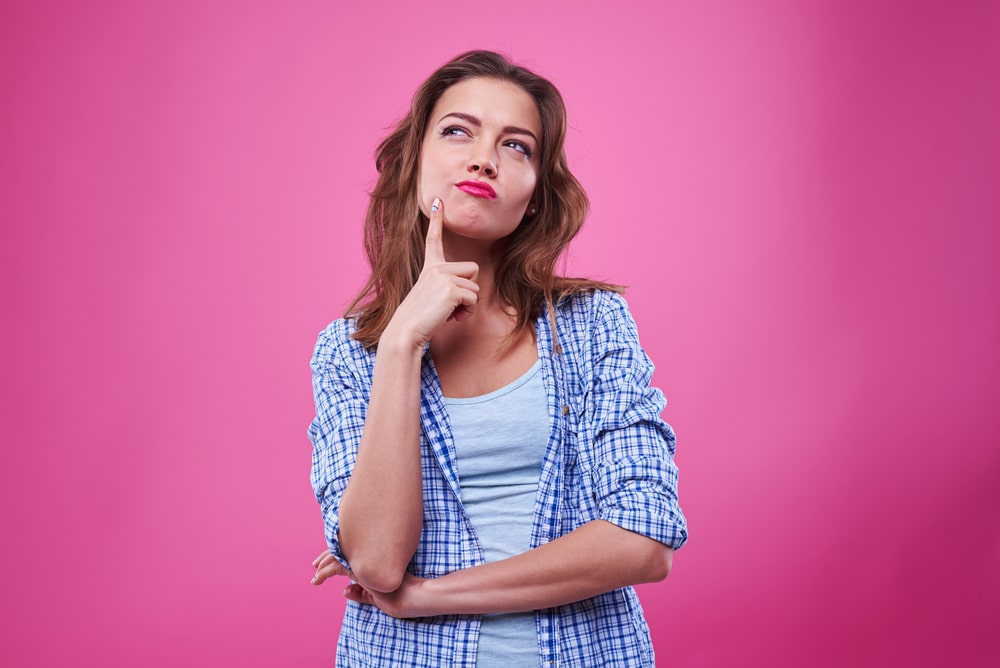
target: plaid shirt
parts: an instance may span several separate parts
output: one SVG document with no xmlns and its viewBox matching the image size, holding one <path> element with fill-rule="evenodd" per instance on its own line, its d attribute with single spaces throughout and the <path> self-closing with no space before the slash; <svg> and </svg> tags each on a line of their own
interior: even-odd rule
<svg viewBox="0 0 1000 668">
<path fill-rule="evenodd" d="M 557 346 L 545 311 L 536 322 L 536 340 L 552 423 L 536 497 L 530 546 L 545 544 L 595 519 L 603 519 L 678 549 L 687 539 L 686 522 L 677 502 L 677 471 L 673 459 L 675 440 L 672 429 L 659 416 L 666 403 L 661 392 L 649 386 L 654 366 L 640 347 L 635 324 L 624 299 L 615 293 L 598 291 L 564 300 L 556 307 Z M 338 505 L 355 462 L 370 396 L 375 356 L 351 338 L 352 321 L 336 320 L 320 334 L 311 364 L 317 414 L 308 431 L 314 446 L 311 481 L 322 511 L 329 550 L 346 565 L 338 541 Z M 418 577 L 432 578 L 484 563 L 483 553 L 461 502 L 456 455 L 440 386 L 430 355 L 425 351 L 422 373 L 421 418 L 421 452 L 424 498 L 423 532 L 408 569 Z M 634 589 L 627 587 L 572 604 L 536 612 L 540 666 L 652 666 L 654 661 L 649 631 Z M 360 666 L 475 667 L 479 624 L 478 616 L 446 616 L 408 620 L 394 619 L 373 606 L 348 602 L 338 644 L 337 665 L 341 668 Z"/>
</svg>

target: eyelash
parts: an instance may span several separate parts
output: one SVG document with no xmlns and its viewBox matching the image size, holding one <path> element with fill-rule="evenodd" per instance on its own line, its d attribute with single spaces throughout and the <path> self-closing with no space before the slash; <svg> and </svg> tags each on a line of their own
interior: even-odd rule
<svg viewBox="0 0 1000 668">
<path fill-rule="evenodd" d="M 512 148 L 522 154 L 527 158 L 531 158 L 533 154 L 529 146 L 521 141 L 513 140 L 507 140 L 502 145 Z M 441 136 L 445 137 L 450 136 L 457 136 L 460 134 L 467 136 L 472 136 L 466 129 L 459 126 L 446 126 L 441 132 Z"/>
<path fill-rule="evenodd" d="M 503 144 L 506 146 L 510 145 L 523 154 L 525 157 L 530 158 L 532 157 L 532 152 L 528 145 L 522 142 L 514 140 L 509 140 Z"/>
</svg>

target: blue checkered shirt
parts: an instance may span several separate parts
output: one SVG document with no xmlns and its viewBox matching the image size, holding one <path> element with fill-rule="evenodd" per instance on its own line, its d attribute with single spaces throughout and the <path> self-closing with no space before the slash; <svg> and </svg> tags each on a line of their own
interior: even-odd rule
<svg viewBox="0 0 1000 668">
<path fill-rule="evenodd" d="M 552 424 L 537 491 L 530 546 L 545 544 L 595 519 L 603 519 L 678 549 L 687 539 L 686 521 L 678 505 L 674 431 L 659 416 L 666 403 L 661 392 L 649 386 L 654 367 L 640 346 L 635 324 L 624 299 L 615 293 L 600 291 L 565 299 L 554 309 L 558 337 L 555 345 L 547 311 L 536 322 L 536 339 Z M 317 415 L 309 427 L 313 450 L 311 481 L 324 518 L 326 538 L 331 553 L 346 565 L 340 549 L 338 506 L 355 461 L 370 397 L 375 355 L 351 338 L 353 323 L 342 318 L 320 333 L 311 364 Z M 439 382 L 429 354 L 425 354 L 422 370 L 421 419 L 421 453 L 424 497 L 423 532 L 408 569 L 417 577 L 432 578 L 484 563 L 484 555 L 462 505 L 454 445 Z M 655 663 L 648 628 L 634 589 L 627 587 L 572 604 L 536 611 L 540 666 L 650 666 Z M 360 666 L 475 667 L 479 616 L 447 616 L 404 620 L 392 618 L 373 606 L 348 602 L 338 643 L 337 667 L 346 668 Z"/>
</svg>

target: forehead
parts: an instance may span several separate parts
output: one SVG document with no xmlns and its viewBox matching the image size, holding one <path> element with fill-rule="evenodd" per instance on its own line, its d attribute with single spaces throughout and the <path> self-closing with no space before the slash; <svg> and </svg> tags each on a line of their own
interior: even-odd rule
<svg viewBox="0 0 1000 668">
<path fill-rule="evenodd" d="M 531 130 L 538 137 L 542 136 L 541 119 L 535 99 L 519 86 L 511 82 L 483 77 L 476 77 L 463 80 L 446 89 L 436 103 L 429 120 L 430 125 L 436 123 L 444 116 L 450 113 L 459 112 L 472 115 L 480 119 L 485 125 L 516 126 Z"/>
</svg>

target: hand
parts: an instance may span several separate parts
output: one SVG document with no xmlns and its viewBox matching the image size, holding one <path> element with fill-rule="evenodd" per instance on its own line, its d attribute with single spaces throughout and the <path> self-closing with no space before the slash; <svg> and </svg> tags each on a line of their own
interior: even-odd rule
<svg viewBox="0 0 1000 668">
<path fill-rule="evenodd" d="M 345 598 L 360 604 L 374 605 L 387 614 L 396 618 L 410 618 L 430 616 L 442 614 L 431 609 L 425 585 L 429 580 L 417 577 L 407 572 L 404 576 L 401 586 L 397 590 L 387 593 L 373 592 L 368 590 L 356 583 L 351 583 L 344 591 Z"/>
<path fill-rule="evenodd" d="M 422 610 L 419 604 L 421 585 L 427 580 L 414 576 L 407 572 L 400 587 L 395 591 L 387 593 L 371 592 L 355 582 L 353 573 L 336 560 L 328 550 L 324 550 L 311 563 L 317 571 L 310 584 L 321 585 L 329 578 L 335 576 L 347 576 L 353 580 L 343 591 L 345 598 L 358 603 L 378 606 L 385 613 L 397 618 L 407 618 L 431 615 L 430 611 Z"/>
<path fill-rule="evenodd" d="M 426 238 L 424 265 L 416 283 L 398 308 L 386 330 L 402 332 L 421 348 L 446 321 L 453 320 L 463 321 L 473 314 L 478 298 L 479 287 L 476 281 L 479 269 L 475 262 L 448 262 L 445 258 L 443 244 L 443 202 L 436 198 L 431 209 Z"/>
<path fill-rule="evenodd" d="M 314 585 L 320 585 L 327 579 L 334 576 L 346 576 L 353 579 L 353 573 L 336 560 L 328 550 L 325 550 L 313 560 L 312 565 L 317 570 L 311 582 Z"/>
</svg>

